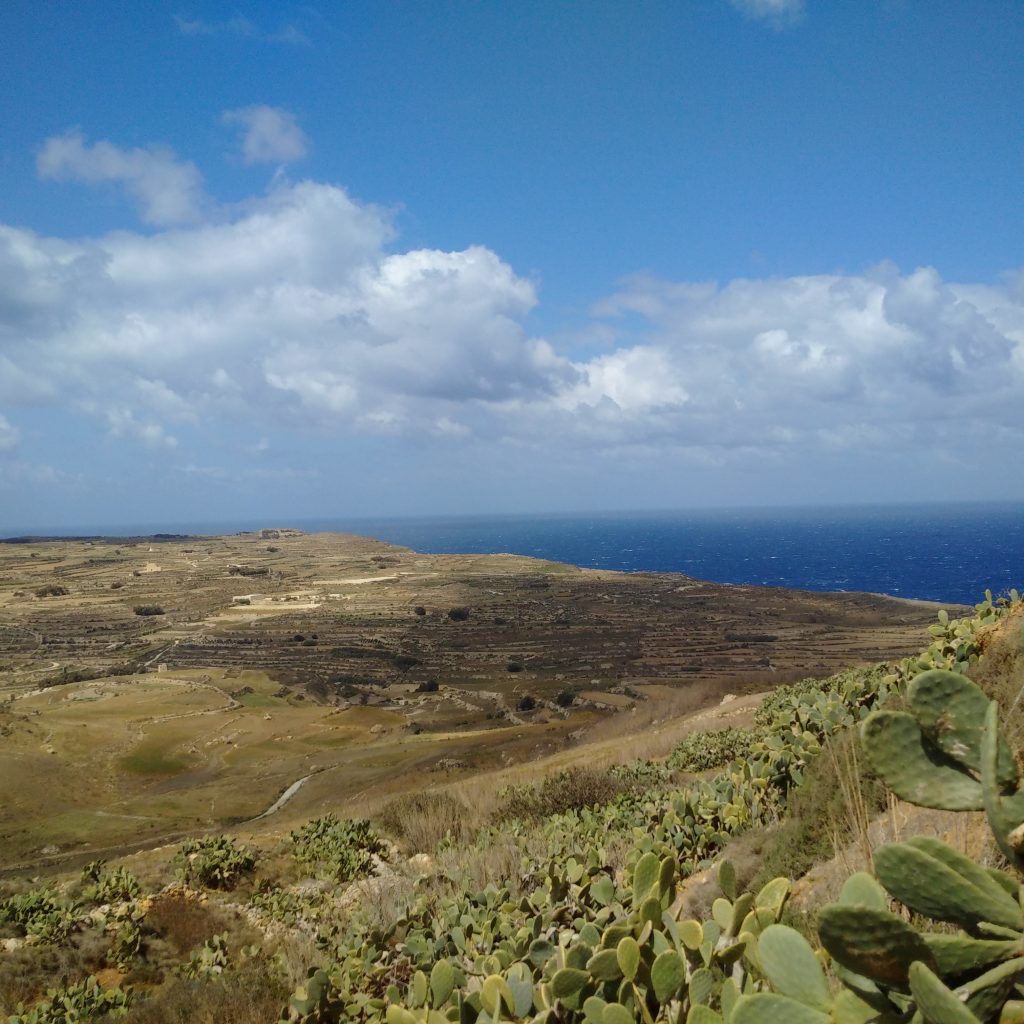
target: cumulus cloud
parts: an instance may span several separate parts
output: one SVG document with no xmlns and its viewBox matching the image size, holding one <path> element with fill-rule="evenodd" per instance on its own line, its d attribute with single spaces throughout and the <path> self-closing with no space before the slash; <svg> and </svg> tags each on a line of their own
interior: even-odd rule
<svg viewBox="0 0 1024 1024">
<path fill-rule="evenodd" d="M 488 249 L 386 251 L 394 233 L 388 212 L 353 201 L 340 187 L 304 182 L 284 185 L 238 209 L 232 219 L 143 235 L 124 231 L 74 244 L 11 228 L 0 230 L 0 266 L 11 267 L 9 295 L 0 277 L 0 356 L 21 378 L 38 381 L 32 401 L 69 401 L 104 418 L 111 435 L 159 448 L 173 447 L 176 438 L 164 425 L 177 421 L 204 422 L 212 416 L 339 424 L 366 431 L 427 430 L 455 438 L 468 429 L 454 410 L 465 404 L 491 405 L 555 394 L 579 373 L 544 340 L 528 337 L 521 321 L 536 302 L 535 288 Z"/>
<path fill-rule="evenodd" d="M 222 115 L 223 123 L 240 128 L 242 155 L 247 166 L 258 163 L 286 163 L 302 159 L 307 154 L 308 140 L 292 113 L 280 108 L 258 105 L 227 111 Z"/>
<path fill-rule="evenodd" d="M 747 16 L 754 19 L 766 20 L 778 26 L 792 23 L 800 19 L 804 12 L 804 0 L 729 0 L 732 6 Z"/>
<path fill-rule="evenodd" d="M 274 31 L 265 30 L 249 18 L 236 14 L 230 18 L 218 21 L 212 21 L 199 18 L 190 19 L 180 16 L 175 16 L 175 22 L 181 34 L 191 36 L 228 36 L 260 42 L 280 43 L 291 45 L 309 45 L 310 41 L 307 35 L 292 24 L 286 24 Z"/>
<path fill-rule="evenodd" d="M 960 442 L 955 433 L 983 430 L 990 416 L 1016 422 L 1013 411 L 1024 393 L 1024 304 L 1007 289 L 965 286 L 944 282 L 933 268 L 922 268 L 905 275 L 887 264 L 862 275 L 825 275 L 759 280 L 736 280 L 723 286 L 637 278 L 596 307 L 595 315 L 612 324 L 631 313 L 644 321 L 642 339 L 578 367 L 585 381 L 560 397 L 572 407 L 577 424 L 596 419 L 614 425 L 620 438 L 636 440 L 662 439 L 732 448 L 801 446 L 834 449 L 854 443 L 879 451 L 891 438 L 905 444 L 941 436 Z"/>
<path fill-rule="evenodd" d="M 200 173 L 193 163 L 179 161 L 169 147 L 155 146 L 125 150 L 104 140 L 88 145 L 81 132 L 72 131 L 46 141 L 37 158 L 37 168 L 41 176 L 63 181 L 77 181 L 92 184 L 111 183 L 121 185 L 136 204 L 145 223 L 161 226 L 194 222 L 200 219 L 205 201 Z"/>
</svg>

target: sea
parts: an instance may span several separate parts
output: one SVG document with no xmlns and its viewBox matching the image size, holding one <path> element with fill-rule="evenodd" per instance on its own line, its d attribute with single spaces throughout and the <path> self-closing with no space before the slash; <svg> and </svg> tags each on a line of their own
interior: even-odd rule
<svg viewBox="0 0 1024 1024">
<path fill-rule="evenodd" d="M 754 584 L 821 591 L 861 591 L 956 604 L 973 604 L 983 600 L 986 589 L 996 597 L 1014 587 L 1024 593 L 1024 514 L 1016 503 L 934 504 L 626 512 L 378 518 L 328 518 L 265 522 L 151 524 L 57 531 L 64 535 L 139 535 L 157 533 L 221 534 L 272 526 L 292 526 L 308 531 L 354 532 L 428 553 L 513 553 L 586 567 L 632 572 L 677 572 L 701 579 L 733 584 Z"/>
</svg>

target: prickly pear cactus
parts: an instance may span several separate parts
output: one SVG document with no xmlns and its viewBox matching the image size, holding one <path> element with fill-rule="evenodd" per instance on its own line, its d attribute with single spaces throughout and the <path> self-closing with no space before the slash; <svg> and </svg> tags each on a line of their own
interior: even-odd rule
<svg viewBox="0 0 1024 1024">
<path fill-rule="evenodd" d="M 1024 917 L 1019 880 L 1005 871 L 982 866 L 937 839 L 921 836 L 877 848 L 873 857 L 879 887 L 866 876 L 854 876 L 845 888 L 840 903 L 822 910 L 818 922 L 820 940 L 832 958 L 840 981 L 885 1020 L 915 1019 L 940 1024 L 1014 1019 L 1015 1009 L 1004 1012 L 1024 975 Z M 906 692 L 907 712 L 875 711 L 862 723 L 862 742 L 870 763 L 895 793 L 910 802 L 953 810 L 984 810 L 994 837 L 1013 868 L 1024 867 L 1021 839 L 1024 801 L 1014 759 L 999 730 L 997 709 L 974 683 L 959 673 L 932 669 L 914 678 Z M 956 926 L 957 932 L 918 930 L 888 908 L 891 898 L 921 917 Z"/>
</svg>

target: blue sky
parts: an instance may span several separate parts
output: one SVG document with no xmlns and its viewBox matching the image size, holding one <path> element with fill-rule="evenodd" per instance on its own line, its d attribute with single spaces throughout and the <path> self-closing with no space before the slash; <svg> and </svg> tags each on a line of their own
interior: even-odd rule
<svg viewBox="0 0 1024 1024">
<path fill-rule="evenodd" d="M 703 0 L 687 2 L 464 2 L 78 4 L 6 2 L 0 50 L 0 529 L 246 519 L 1024 497 L 1021 461 L 1024 387 L 1023 18 L 1018 2 Z"/>
</svg>

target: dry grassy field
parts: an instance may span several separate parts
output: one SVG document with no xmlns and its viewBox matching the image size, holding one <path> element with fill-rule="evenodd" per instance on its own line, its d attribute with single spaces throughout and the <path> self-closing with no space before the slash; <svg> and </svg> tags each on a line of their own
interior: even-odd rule
<svg viewBox="0 0 1024 1024">
<path fill-rule="evenodd" d="M 364 809 L 400 791 L 530 771 L 532 765 L 600 745 L 603 757 L 633 756 L 655 724 L 717 705 L 724 695 L 762 692 L 781 682 L 910 653 L 925 643 L 934 606 L 860 594 L 824 594 L 711 584 L 671 574 L 616 574 L 511 556 L 427 556 L 364 538 L 271 530 L 233 536 L 30 541 L 0 544 L 0 867 L 12 872 L 58 867 L 224 827 L 275 828 L 326 810 Z M 286 792 L 289 799 L 269 816 L 261 817 Z"/>
</svg>

